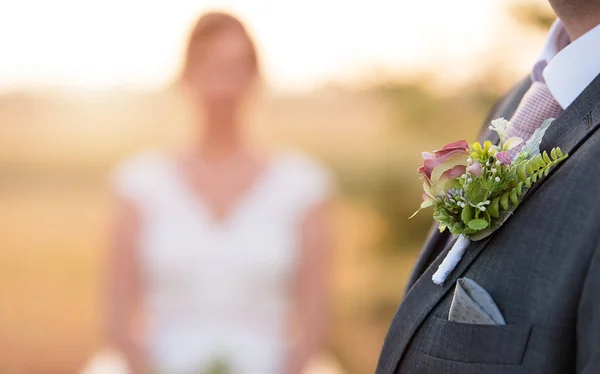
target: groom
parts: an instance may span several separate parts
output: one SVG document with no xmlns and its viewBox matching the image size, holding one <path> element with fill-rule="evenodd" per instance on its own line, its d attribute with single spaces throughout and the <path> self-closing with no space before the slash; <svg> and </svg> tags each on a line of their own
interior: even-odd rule
<svg viewBox="0 0 600 374">
<path fill-rule="evenodd" d="M 433 232 L 427 240 L 410 278 L 407 291 L 392 322 L 383 346 L 376 373 L 438 374 L 498 374 L 520 373 L 527 374 L 600 373 L 600 131 L 596 131 L 600 125 L 600 0 L 549 0 L 559 19 L 552 27 L 545 47 L 531 74 L 496 105 L 484 127 L 489 127 L 489 120 L 501 117 L 511 119 L 514 133 L 525 139 L 548 118 L 558 118 L 545 133 L 540 149 L 549 151 L 557 146 L 570 156 L 530 190 L 521 204 L 504 225 L 487 239 L 470 243 L 462 260 L 441 286 L 430 279 L 455 241 L 446 233 Z"/>
</svg>

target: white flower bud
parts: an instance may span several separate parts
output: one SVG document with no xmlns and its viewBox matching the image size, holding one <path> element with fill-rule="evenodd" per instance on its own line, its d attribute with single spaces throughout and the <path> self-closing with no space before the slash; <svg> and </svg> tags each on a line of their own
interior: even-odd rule
<svg viewBox="0 0 600 374">
<path fill-rule="evenodd" d="M 496 173 L 497 171 L 497 169 L 496 168 L 492 168 L 491 171 L 492 173 Z"/>
<path fill-rule="evenodd" d="M 501 177 L 496 177 L 495 180 L 496 183 L 499 183 L 501 179 L 499 178 Z"/>
<path fill-rule="evenodd" d="M 467 162 L 469 165 L 473 163 L 472 157 L 471 159 L 470 156 L 467 160 Z"/>
<path fill-rule="evenodd" d="M 486 211 L 486 207 L 483 206 L 479 208 L 480 210 L 480 211 L 484 212 L 482 211 Z"/>
<path fill-rule="evenodd" d="M 472 178 L 468 178 L 467 181 L 468 183 L 472 183 L 473 179 Z"/>
</svg>

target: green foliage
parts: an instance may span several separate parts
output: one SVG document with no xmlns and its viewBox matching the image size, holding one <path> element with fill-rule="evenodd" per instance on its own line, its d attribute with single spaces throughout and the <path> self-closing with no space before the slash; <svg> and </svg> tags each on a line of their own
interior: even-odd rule
<svg viewBox="0 0 600 374">
<path fill-rule="evenodd" d="M 447 195 L 439 197 L 434 204 L 434 219 L 440 222 L 440 230 L 449 229 L 453 235 L 481 235 L 482 230 L 499 225 L 495 220 L 505 219 L 505 212 L 509 212 L 519 204 L 523 195 L 532 184 L 547 176 L 551 168 L 568 157 L 558 148 L 552 149 L 550 153 L 544 152 L 527 159 L 517 157 L 515 162 L 509 165 L 501 165 L 492 154 L 488 146 L 475 143 L 471 149 L 473 158 L 478 158 L 483 170 L 479 176 L 465 175 L 457 179 L 460 188 L 450 190 Z"/>
<path fill-rule="evenodd" d="M 556 16 L 549 5 L 545 1 L 543 4 L 526 2 L 518 2 L 509 9 L 511 13 L 517 20 L 526 25 L 544 32 L 548 30 L 556 18 Z"/>
<path fill-rule="evenodd" d="M 491 179 L 485 178 L 476 178 L 470 183 L 465 187 L 466 197 L 471 203 L 476 204 L 486 201 L 495 189 L 495 185 Z"/>
<path fill-rule="evenodd" d="M 473 219 L 468 222 L 468 227 L 474 230 L 482 230 L 488 227 L 489 226 L 489 222 L 487 220 L 483 219 Z"/>
<path fill-rule="evenodd" d="M 468 224 L 473 218 L 473 207 L 470 205 L 466 205 L 462 210 L 461 216 L 461 220 L 466 224 Z"/>
<path fill-rule="evenodd" d="M 492 200 L 490 205 L 488 207 L 487 211 L 491 218 L 498 218 L 500 213 L 500 205 L 499 207 L 500 201 L 500 197 L 497 197 Z"/>
<path fill-rule="evenodd" d="M 568 154 L 564 154 L 560 148 L 553 148 L 550 153 L 550 155 L 545 151 L 539 154 L 519 163 L 516 167 L 516 174 L 520 182 L 529 187 L 539 179 L 548 174 L 551 168 L 568 157 Z M 517 195 L 521 195 L 520 191 Z"/>
</svg>

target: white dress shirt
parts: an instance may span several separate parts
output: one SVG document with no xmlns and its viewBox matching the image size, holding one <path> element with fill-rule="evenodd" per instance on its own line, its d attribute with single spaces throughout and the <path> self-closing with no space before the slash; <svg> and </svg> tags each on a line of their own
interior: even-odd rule
<svg viewBox="0 0 600 374">
<path fill-rule="evenodd" d="M 600 34 L 600 24 L 571 43 L 569 37 L 562 22 L 558 18 L 550 29 L 546 43 L 538 61 L 533 68 L 532 77 L 534 81 L 545 82 L 552 94 L 564 110 L 576 99 L 600 72 Z"/>
</svg>

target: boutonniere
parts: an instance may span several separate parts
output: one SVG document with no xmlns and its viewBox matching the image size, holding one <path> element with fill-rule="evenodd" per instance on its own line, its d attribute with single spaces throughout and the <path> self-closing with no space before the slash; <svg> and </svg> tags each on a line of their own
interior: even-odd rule
<svg viewBox="0 0 600 374">
<path fill-rule="evenodd" d="M 439 231 L 449 230 L 452 235 L 459 237 L 432 278 L 436 284 L 442 284 L 454 269 L 464 254 L 470 242 L 484 239 L 500 227 L 516 209 L 528 189 L 535 183 L 548 174 L 551 168 L 568 157 L 560 148 L 553 148 L 549 154 L 545 151 L 540 153 L 539 146 L 544 133 L 554 119 L 547 120 L 532 136 L 518 153 L 515 149 L 524 141 L 517 137 L 505 138 L 510 122 L 502 118 L 492 121 L 490 129 L 498 133 L 500 141 L 496 146 L 489 141 L 469 143 L 463 140 L 449 144 L 437 151 L 423 153 L 424 164 L 418 170 L 423 180 L 423 201 L 415 216 L 422 208 L 433 207 L 433 219 L 439 222 Z"/>
</svg>

